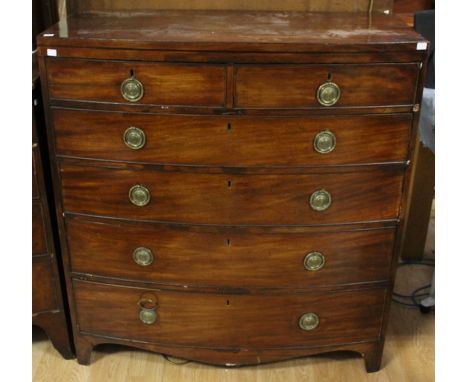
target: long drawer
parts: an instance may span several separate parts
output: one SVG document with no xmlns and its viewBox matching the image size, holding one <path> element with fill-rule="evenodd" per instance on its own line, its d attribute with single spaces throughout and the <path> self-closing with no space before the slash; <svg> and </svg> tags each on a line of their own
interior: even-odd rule
<svg viewBox="0 0 468 382">
<path fill-rule="evenodd" d="M 269 118 L 245 117 L 161 115 L 149 114 L 53 109 L 57 154 L 61 155 L 114 160 L 122 160 L 152 163 L 190 164 L 232 166 L 289 166 L 334 165 L 402 161 L 407 161 L 412 115 L 406 114 L 330 117 L 288 118 L 273 117 Z"/>
<path fill-rule="evenodd" d="M 394 219 L 398 218 L 403 176 L 403 172 L 387 169 L 348 173 L 336 173 L 297 175 L 229 174 L 167 172 L 138 168 L 121 168 L 118 164 L 102 163 L 74 164 L 64 161 L 60 166 L 64 211 L 71 212 L 135 219 L 217 224 L 255 224 L 278 225 L 325 224 Z"/>
<path fill-rule="evenodd" d="M 47 60 L 47 69 L 50 99 L 74 100 L 113 103 L 127 103 L 136 102 L 142 104 L 220 107 L 225 104 L 225 68 L 221 65 L 172 64 L 164 63 L 148 63 L 125 61 L 109 61 L 53 58 Z M 131 101 L 123 97 L 122 88 L 127 80 L 137 80 L 142 88 L 128 87 L 128 95 L 136 97 Z"/>
<path fill-rule="evenodd" d="M 304 65 L 300 66 L 276 65 L 242 65 L 236 68 L 235 79 L 235 107 L 244 108 L 305 108 L 324 107 L 318 101 L 317 92 L 320 86 L 331 82 L 339 87 L 339 99 L 330 107 L 358 107 L 404 105 L 413 105 L 415 98 L 419 66 L 417 62 L 406 64 L 359 64 L 337 65 Z M 325 95 L 324 99 L 328 101 L 334 99 L 337 94 L 334 90 Z"/>
<path fill-rule="evenodd" d="M 74 217 L 67 220 L 68 244 L 72 272 L 139 281 L 186 285 L 224 286 L 238 288 L 263 287 L 286 287 L 303 288 L 318 286 L 388 280 L 393 247 L 395 228 L 364 230 L 345 228 L 341 231 L 317 232 L 305 229 L 299 232 L 286 228 L 279 228 L 275 230 L 184 226 L 152 224 L 109 223 Z"/>
<path fill-rule="evenodd" d="M 347 342 L 373 340 L 379 339 L 383 314 L 386 289 L 376 289 L 360 291 L 328 292 L 312 294 L 260 295 L 238 295 L 177 292 L 136 288 L 74 280 L 75 300 L 79 328 L 82 333 L 108 336 L 117 338 L 173 345 L 221 348 L 266 347 L 323 346 Z M 303 317 L 302 326 L 310 330 L 300 328 L 301 316 L 312 313 L 316 316 Z"/>
</svg>

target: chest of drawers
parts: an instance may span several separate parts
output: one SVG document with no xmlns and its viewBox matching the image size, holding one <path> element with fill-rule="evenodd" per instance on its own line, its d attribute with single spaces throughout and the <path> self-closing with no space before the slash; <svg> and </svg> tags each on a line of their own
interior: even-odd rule
<svg viewBox="0 0 468 382">
<path fill-rule="evenodd" d="M 216 365 L 254 364 L 341 350 L 362 353 L 368 371 L 379 370 L 402 224 L 426 58 L 426 41 L 391 16 L 252 12 L 162 12 L 147 14 L 76 15 L 38 36 L 49 135 L 65 269 L 78 362 L 87 364 L 95 344 L 113 342 Z"/>
</svg>

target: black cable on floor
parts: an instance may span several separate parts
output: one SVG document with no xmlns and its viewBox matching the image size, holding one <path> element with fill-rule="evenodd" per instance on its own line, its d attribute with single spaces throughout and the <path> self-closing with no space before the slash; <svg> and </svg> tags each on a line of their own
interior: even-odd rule
<svg viewBox="0 0 468 382">
<path fill-rule="evenodd" d="M 402 294 L 395 292 L 392 293 L 392 301 L 404 306 L 421 309 L 422 306 L 418 300 L 418 298 L 423 298 L 429 296 L 428 292 L 419 293 L 422 291 L 431 287 L 431 284 L 428 284 L 421 287 L 415 289 L 411 294 L 407 295 Z M 398 266 L 413 265 L 419 265 L 435 267 L 435 261 L 428 260 L 422 261 L 418 261 L 406 260 L 398 263 Z M 431 307 L 428 311 L 435 312 L 435 307 Z M 408 298 L 411 302 L 401 301 Z"/>
</svg>

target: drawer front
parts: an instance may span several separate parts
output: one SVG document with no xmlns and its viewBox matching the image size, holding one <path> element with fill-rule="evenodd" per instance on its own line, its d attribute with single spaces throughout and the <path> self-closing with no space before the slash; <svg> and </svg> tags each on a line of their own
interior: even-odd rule
<svg viewBox="0 0 468 382">
<path fill-rule="evenodd" d="M 53 114 L 57 150 L 58 154 L 91 158 L 177 164 L 196 164 L 234 166 L 293 166 L 324 165 L 402 161 L 407 159 L 409 136 L 412 118 L 410 114 L 347 117 L 279 118 L 176 116 L 85 111 L 54 109 Z M 335 140 L 326 147 L 318 146 L 321 139 Z"/>
<path fill-rule="evenodd" d="M 341 94 L 338 101 L 333 107 L 383 106 L 410 105 L 414 104 L 417 80 L 419 69 L 419 64 L 370 64 L 287 66 L 250 65 L 240 66 L 236 68 L 235 95 L 235 106 L 241 108 L 309 108 L 324 107 L 318 101 L 316 95 L 318 88 L 329 79 L 340 87 Z"/>
<path fill-rule="evenodd" d="M 289 295 L 224 295 L 162 291 L 110 285 L 74 280 L 75 298 L 79 327 L 82 332 L 127 339 L 175 345 L 221 347 L 231 348 L 242 347 L 276 347 L 325 345 L 356 341 L 375 340 L 379 338 L 386 290 L 378 289 L 363 291 Z M 140 309 L 138 304 L 143 298 L 157 302 L 156 321 L 151 324 L 145 324 L 140 319 Z M 319 324 L 315 329 L 307 331 L 299 327 L 299 318 L 306 313 L 315 313 L 319 318 Z M 154 304 L 146 304 L 149 309 Z"/>
<path fill-rule="evenodd" d="M 57 309 L 57 305 L 54 287 L 54 280 L 51 259 L 49 256 L 42 256 L 40 257 L 33 257 L 32 264 L 32 312 L 33 314 Z"/>
<path fill-rule="evenodd" d="M 151 282 L 173 284 L 234 287 L 239 288 L 262 287 L 286 287 L 303 288 L 315 286 L 388 280 L 393 248 L 394 228 L 388 229 L 316 233 L 308 232 L 296 233 L 285 228 L 278 232 L 229 228 L 178 227 L 155 224 L 126 224 L 95 222 L 86 219 L 72 218 L 67 221 L 68 243 L 72 271 L 81 273 Z M 307 270 L 305 266 L 306 256 L 309 262 Z"/>
<path fill-rule="evenodd" d="M 217 65 L 201 65 L 150 63 L 115 61 L 56 59 L 47 59 L 47 69 L 50 99 L 63 99 L 102 102 L 131 103 L 123 97 L 121 91 L 121 83 L 132 76 L 143 85 L 143 97 L 135 103 L 141 104 L 199 106 L 222 107 L 225 101 L 225 70 L 223 66 Z"/>
<path fill-rule="evenodd" d="M 388 219 L 394 219 L 398 216 L 403 177 L 401 171 L 378 170 L 350 173 L 338 173 L 295 175 L 241 175 L 168 172 L 76 165 L 63 162 L 61 168 L 64 211 L 135 219 L 220 224 L 326 224 Z M 323 189 L 330 193 L 332 202 L 328 209 L 320 211 L 313 210 L 309 204 L 311 195 Z M 149 203 L 143 206 L 133 205 L 129 199 L 130 190 L 139 187 L 138 195 L 142 196 L 142 185 L 150 196 Z"/>
<path fill-rule="evenodd" d="M 47 246 L 46 235 L 46 229 L 45 231 L 43 212 L 41 204 L 38 202 L 33 202 L 32 207 L 32 254 L 44 254 L 48 252 Z"/>
</svg>

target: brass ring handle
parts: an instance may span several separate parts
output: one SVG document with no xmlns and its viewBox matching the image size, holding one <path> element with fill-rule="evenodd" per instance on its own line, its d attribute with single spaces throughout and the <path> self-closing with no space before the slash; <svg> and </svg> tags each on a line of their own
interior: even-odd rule
<svg viewBox="0 0 468 382">
<path fill-rule="evenodd" d="M 149 203 L 151 198 L 150 191 L 145 187 L 141 185 L 135 185 L 130 188 L 129 193 L 129 199 L 131 203 L 135 205 L 140 207 L 145 206 Z"/>
<path fill-rule="evenodd" d="M 317 314 L 313 313 L 305 313 L 300 317 L 299 322 L 299 327 L 305 331 L 309 331 L 313 330 L 317 328 L 320 322 L 320 320 Z"/>
<path fill-rule="evenodd" d="M 122 97 L 126 100 L 130 102 L 137 102 L 143 97 L 144 93 L 144 88 L 142 83 L 138 80 L 132 76 L 132 77 L 125 79 L 121 84 L 121 91 Z"/>
<path fill-rule="evenodd" d="M 317 90 L 316 97 L 318 102 L 323 106 L 332 106 L 336 104 L 340 98 L 341 94 L 341 90 L 339 86 L 335 83 L 329 81 L 319 86 Z"/>
<path fill-rule="evenodd" d="M 307 254 L 304 258 L 304 266 L 306 270 L 315 271 L 317 271 L 323 268 L 325 264 L 325 258 L 322 253 L 318 252 L 312 252 Z"/>
<path fill-rule="evenodd" d="M 137 150 L 143 148 L 146 142 L 146 136 L 143 130 L 139 128 L 131 126 L 125 130 L 123 137 L 124 142 L 127 147 L 133 150 Z"/>
<path fill-rule="evenodd" d="M 310 197 L 309 200 L 309 204 L 312 209 L 316 211 L 323 211 L 329 208 L 332 202 L 332 199 L 330 193 L 324 189 L 323 189 L 315 191 Z"/>
<path fill-rule="evenodd" d="M 149 248 L 143 247 L 137 247 L 133 252 L 133 256 L 132 256 L 135 263 L 141 266 L 148 266 L 152 264 L 154 260 L 154 257 L 152 252 Z"/>
<path fill-rule="evenodd" d="M 140 310 L 139 313 L 139 319 L 145 324 L 150 325 L 154 323 L 158 318 L 158 314 L 157 316 L 156 310 L 158 306 L 157 297 L 149 293 L 144 293 L 141 297 L 137 304 Z"/>
<path fill-rule="evenodd" d="M 314 139 L 314 148 L 318 153 L 325 154 L 332 152 L 335 148 L 336 144 L 336 138 L 334 134 L 330 131 L 329 130 L 325 130 L 316 134 L 316 135 Z"/>
</svg>

